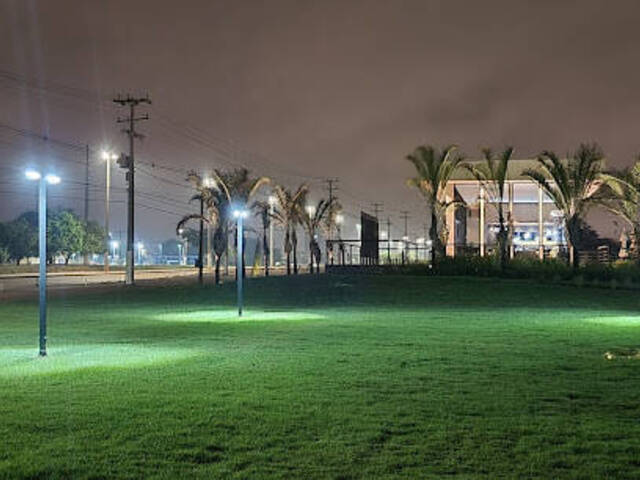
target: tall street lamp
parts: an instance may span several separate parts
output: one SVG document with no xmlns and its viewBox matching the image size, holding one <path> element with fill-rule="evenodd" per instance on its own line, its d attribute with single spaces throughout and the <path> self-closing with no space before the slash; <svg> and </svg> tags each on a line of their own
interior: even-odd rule
<svg viewBox="0 0 640 480">
<path fill-rule="evenodd" d="M 47 184 L 54 185 L 60 183 L 61 179 L 57 176 L 49 173 L 44 176 L 39 172 L 34 170 L 28 170 L 24 173 L 29 180 L 39 181 L 39 205 L 38 209 L 39 219 L 39 356 L 46 356 L 46 317 L 47 313 L 46 280 L 46 239 L 47 227 L 46 223 L 47 215 Z"/>
<path fill-rule="evenodd" d="M 236 209 L 233 211 L 233 215 L 237 220 L 237 262 L 236 266 L 237 288 L 237 294 L 238 316 L 242 316 L 243 304 L 243 270 L 242 266 L 243 254 L 243 219 L 249 215 L 246 209 Z"/>
<path fill-rule="evenodd" d="M 110 201 L 111 168 L 111 161 L 114 161 L 118 159 L 118 155 L 103 150 L 101 156 L 105 163 L 106 170 L 105 183 L 105 209 L 104 207 L 105 216 L 104 220 L 106 236 L 105 240 L 104 261 L 104 269 L 105 273 L 109 273 L 109 243 L 110 239 L 109 234 Z"/>
</svg>

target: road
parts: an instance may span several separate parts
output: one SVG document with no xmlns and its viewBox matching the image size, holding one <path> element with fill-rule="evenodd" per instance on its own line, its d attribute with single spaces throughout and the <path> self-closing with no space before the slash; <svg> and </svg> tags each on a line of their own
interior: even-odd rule
<svg viewBox="0 0 640 480">
<path fill-rule="evenodd" d="M 119 271 L 108 273 L 92 271 L 81 272 L 50 273 L 47 277 L 47 289 L 49 294 L 54 295 L 61 292 L 78 291 L 86 291 L 117 287 L 124 284 L 124 272 Z M 16 274 L 0 275 L 0 301 L 19 298 L 36 298 L 38 293 L 38 274 L 28 273 L 30 274 Z M 150 269 L 136 271 L 136 281 L 144 284 L 153 283 L 162 283 L 168 280 L 187 280 L 191 278 L 195 279 L 197 275 L 197 269 Z"/>
<path fill-rule="evenodd" d="M 108 273 L 93 270 L 89 271 L 53 272 L 47 275 L 47 291 L 50 296 L 75 292 L 85 292 L 107 290 L 121 287 L 124 283 L 124 271 L 119 271 Z M 21 273 L 19 274 L 0 274 L 0 301 L 7 300 L 29 298 L 37 298 L 38 292 L 38 275 L 34 273 Z M 166 269 L 141 269 L 136 271 L 135 276 L 137 285 L 163 285 L 196 281 L 197 277 L 197 268 L 168 268 Z M 205 270 L 205 278 L 207 283 L 212 282 L 213 273 Z M 234 276 L 234 268 L 230 268 L 230 276 L 225 277 L 223 272 L 223 281 L 227 281 Z M 272 274 L 279 275 L 286 273 L 284 269 L 272 269 Z M 253 276 L 249 267 L 247 271 L 248 276 Z"/>
</svg>

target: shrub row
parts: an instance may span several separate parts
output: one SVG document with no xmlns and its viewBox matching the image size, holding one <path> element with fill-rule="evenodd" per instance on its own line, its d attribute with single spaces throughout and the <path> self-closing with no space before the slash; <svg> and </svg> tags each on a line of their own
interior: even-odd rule
<svg viewBox="0 0 640 480">
<path fill-rule="evenodd" d="M 621 287 L 640 287 L 640 266 L 633 262 L 617 262 L 609 265 L 595 264 L 589 264 L 576 269 L 559 260 L 547 260 L 543 261 L 528 258 L 516 259 L 509 262 L 505 269 L 501 270 L 496 258 L 492 256 L 481 257 L 477 256 L 460 256 L 453 258 L 448 257 L 440 260 L 433 268 L 424 264 L 399 265 L 391 268 L 387 268 L 385 272 L 418 275 L 472 276 L 485 277 L 493 277 L 517 279 L 531 279 L 543 282 L 562 283 L 570 282 L 579 285 L 596 285 L 614 288 Z"/>
</svg>

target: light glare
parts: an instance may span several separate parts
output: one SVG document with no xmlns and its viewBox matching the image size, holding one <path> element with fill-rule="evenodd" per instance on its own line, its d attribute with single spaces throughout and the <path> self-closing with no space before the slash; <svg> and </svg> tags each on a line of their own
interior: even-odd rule
<svg viewBox="0 0 640 480">
<path fill-rule="evenodd" d="M 58 184 L 62 181 L 61 180 L 59 176 L 52 174 L 47 174 L 45 177 L 45 179 L 48 183 L 53 185 Z"/>
<path fill-rule="evenodd" d="M 38 180 L 41 178 L 41 174 L 38 172 L 34 170 L 27 170 L 25 173 L 26 178 L 27 178 L 30 180 Z"/>
</svg>

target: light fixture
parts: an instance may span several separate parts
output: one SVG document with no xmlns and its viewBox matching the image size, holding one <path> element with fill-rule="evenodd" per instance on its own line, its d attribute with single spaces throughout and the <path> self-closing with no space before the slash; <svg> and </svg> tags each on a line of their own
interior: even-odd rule
<svg viewBox="0 0 640 480">
<path fill-rule="evenodd" d="M 235 218 L 247 218 L 248 214 L 247 210 L 241 209 L 235 209 L 233 212 L 234 219 Z"/>
<path fill-rule="evenodd" d="M 61 178 L 58 176 L 54 174 L 47 174 L 45 177 L 46 182 L 53 185 L 59 184 L 61 182 Z"/>
<path fill-rule="evenodd" d="M 30 170 L 26 170 L 25 175 L 29 180 L 38 180 L 41 178 L 41 174 L 37 171 L 29 169 Z"/>
</svg>

